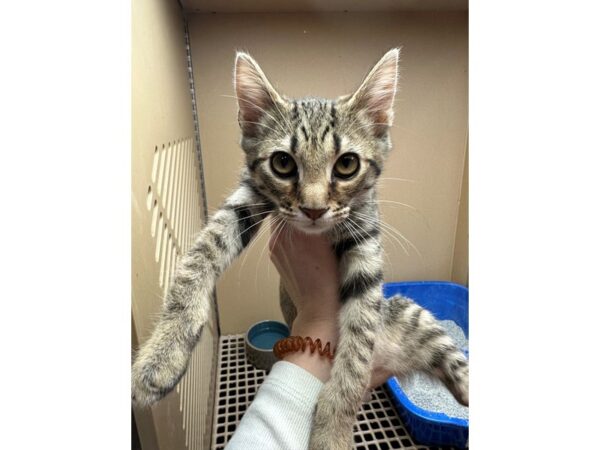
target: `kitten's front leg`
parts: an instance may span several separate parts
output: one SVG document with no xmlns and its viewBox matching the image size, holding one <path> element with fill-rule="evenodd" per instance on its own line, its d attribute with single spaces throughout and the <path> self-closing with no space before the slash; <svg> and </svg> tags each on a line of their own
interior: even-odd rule
<svg viewBox="0 0 600 450">
<path fill-rule="evenodd" d="M 335 358 L 330 380 L 321 391 L 316 408 L 310 442 L 310 450 L 346 450 L 351 447 L 353 436 L 352 427 L 370 380 L 375 341 L 381 328 L 381 319 L 382 285 L 381 250 L 377 236 L 369 236 L 359 245 L 354 243 L 350 250 L 346 243 L 336 246 L 336 251 L 345 250 L 340 259 L 340 267 L 342 276 L 341 299 L 343 306 L 340 313 L 340 338 L 335 353 Z"/>
<path fill-rule="evenodd" d="M 168 291 L 159 320 L 151 336 L 141 347 L 132 368 L 132 396 L 135 403 L 141 406 L 149 405 L 159 400 L 172 390 L 185 372 L 191 353 L 201 334 L 203 327 L 209 316 L 212 293 L 217 279 L 233 260 L 248 244 L 260 226 L 260 222 L 269 214 L 271 205 L 246 183 L 244 183 L 229 197 L 222 208 L 216 212 L 202 231 L 191 248 L 178 264 L 173 281 Z"/>
</svg>

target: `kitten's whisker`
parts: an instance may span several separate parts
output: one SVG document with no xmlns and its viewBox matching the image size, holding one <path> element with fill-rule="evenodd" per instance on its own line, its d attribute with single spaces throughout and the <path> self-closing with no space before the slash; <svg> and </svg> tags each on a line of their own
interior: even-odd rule
<svg viewBox="0 0 600 450">
<path fill-rule="evenodd" d="M 345 124 L 343 127 L 343 129 L 349 130 L 352 131 L 355 129 L 353 127 L 356 122 L 357 124 L 357 122 L 359 118 L 358 116 L 355 116 L 352 121 L 348 124 Z"/>
<path fill-rule="evenodd" d="M 269 242 L 270 238 L 269 237 L 264 245 L 259 257 L 257 263 L 255 271 L 255 285 L 257 288 L 258 284 L 258 269 L 260 265 L 260 262 L 265 251 L 269 246 Z M 278 233 L 275 238 L 275 242 L 278 238 L 280 233 L 283 228 L 283 221 L 280 221 L 277 225 L 274 232 L 278 232 Z"/>
<path fill-rule="evenodd" d="M 258 225 L 262 224 L 266 219 L 268 216 L 268 214 L 265 218 L 258 221 L 252 225 L 243 230 L 232 239 L 234 240 L 230 240 L 229 242 L 230 246 L 233 242 L 237 242 L 240 237 L 247 231 Z"/>
<path fill-rule="evenodd" d="M 265 228 L 261 228 L 251 241 L 249 245 L 243 250 L 244 254 L 238 273 L 238 277 L 237 280 L 239 284 L 241 280 L 241 275 L 243 271 L 245 264 L 246 260 L 252 249 L 255 245 L 256 243 L 259 239 Z"/>
<path fill-rule="evenodd" d="M 255 266 L 255 288 L 258 292 L 258 285 L 257 281 L 258 275 L 258 269 L 260 265 L 260 260 L 262 256 L 262 251 L 259 255 L 259 257 L 256 262 Z M 267 234 L 270 230 L 270 226 L 272 225 L 273 221 L 270 221 L 269 226 L 264 227 L 261 231 L 263 232 L 260 237 L 261 237 Z M 257 238 L 255 242 L 256 242 L 260 241 Z M 267 239 L 267 244 L 264 245 L 268 245 L 268 241 Z M 264 248 L 263 246 L 263 250 L 264 252 Z"/>
<path fill-rule="evenodd" d="M 350 218 L 349 217 L 350 223 L 347 223 L 343 222 L 343 223 L 351 234 L 352 234 L 354 239 L 357 240 L 354 236 L 355 233 L 352 232 L 349 227 L 351 224 L 355 224 L 351 227 L 360 226 Z M 384 256 L 387 260 L 389 266 L 391 267 L 392 265 L 391 261 L 388 254 L 383 246 L 380 246 L 383 254 Z M 367 238 L 363 238 L 365 243 Z M 356 241 L 359 242 L 361 241 Z"/>
<path fill-rule="evenodd" d="M 416 246 L 398 230 L 394 227 L 380 218 L 379 222 L 382 226 L 387 228 L 391 231 L 396 234 L 401 238 L 414 249 L 421 259 L 423 258 L 422 255 Z M 369 216 L 363 215 L 365 220 L 373 220 Z M 357 213 L 357 215 L 362 215 L 361 213 Z"/>
<path fill-rule="evenodd" d="M 422 136 L 422 133 L 415 131 L 415 129 L 414 128 L 410 128 L 406 126 L 399 124 L 393 126 L 396 128 L 401 134 L 406 135 L 420 137 Z"/>
<path fill-rule="evenodd" d="M 272 213 L 276 211 L 274 210 L 268 210 L 264 211 L 247 216 L 244 217 L 240 219 L 238 219 L 230 223 L 237 223 L 246 219 L 258 216 L 265 214 L 267 214 L 267 215 Z"/>
<path fill-rule="evenodd" d="M 277 231 L 277 230 L 282 223 L 283 225 L 281 228 L 283 229 L 285 225 L 285 220 L 281 217 L 279 217 L 280 222 L 278 223 L 277 224 L 275 229 L 274 232 Z M 272 264 L 268 262 L 267 267 L 267 279 L 271 280 L 270 279 L 270 268 Z M 276 242 L 279 237 L 279 235 L 277 235 L 274 242 Z M 270 241 L 269 239 L 268 243 L 268 245 Z M 270 255 L 269 258 L 270 260 Z"/>
<path fill-rule="evenodd" d="M 279 104 L 276 102 L 274 102 L 276 108 L 283 119 L 286 122 L 290 129 L 290 131 L 293 131 L 294 127 L 293 128 L 292 124 L 289 119 L 287 114 L 283 113 L 279 107 Z"/>
<path fill-rule="evenodd" d="M 250 207 L 255 206 L 268 205 L 271 203 L 269 202 L 259 202 L 261 203 L 244 204 L 233 207 L 230 209 L 237 209 Z"/>
<path fill-rule="evenodd" d="M 291 227 L 286 227 L 286 237 L 288 241 L 291 245 L 293 243 L 292 236 L 292 232 Z"/>
<path fill-rule="evenodd" d="M 385 126 L 389 126 L 389 124 L 387 123 L 369 123 L 357 128 L 352 129 L 355 131 L 361 130 L 365 128 L 368 128 L 380 125 Z"/>
<path fill-rule="evenodd" d="M 407 238 L 400 232 L 392 227 L 386 224 L 384 225 L 389 227 L 396 233 L 408 244 L 412 247 L 420 258 L 423 259 L 423 257 L 421 253 L 415 245 Z"/>
<path fill-rule="evenodd" d="M 360 244 L 364 244 L 366 243 L 366 239 L 365 237 L 360 235 L 359 231 L 366 231 L 361 227 L 349 217 L 347 219 L 347 223 L 344 223 L 347 227 L 353 238 L 356 242 Z"/>
<path fill-rule="evenodd" d="M 354 124 L 358 122 L 361 117 L 358 115 L 354 115 L 354 116 L 351 122 L 343 125 L 343 129 L 348 129 L 352 131 L 353 129 Z"/>
<path fill-rule="evenodd" d="M 274 231 L 273 229 L 271 235 L 280 227 L 281 223 L 283 223 L 284 219 L 280 216 L 278 216 L 276 221 L 271 223 L 268 228 L 273 228 L 273 223 L 276 223 Z M 270 270 L 271 264 L 267 263 L 267 279 L 270 280 Z M 267 242 L 267 246 L 269 246 L 270 240 L 270 236 Z"/>
<path fill-rule="evenodd" d="M 248 207 L 261 206 L 266 206 L 272 204 L 268 202 L 260 202 L 262 203 L 246 204 L 245 204 L 229 208 L 235 210 Z M 215 208 L 216 207 L 208 205 L 208 214 L 210 218 L 217 212 L 222 210 L 224 206 L 224 205 L 220 204 L 219 206 Z"/>
<path fill-rule="evenodd" d="M 273 242 L 276 244 L 280 236 L 280 234 L 283 230 L 285 227 L 285 221 L 282 217 L 280 220 L 280 222 L 273 232 L 274 235 L 279 229 L 279 232 L 277 233 Z M 287 230 L 288 232 L 290 231 L 288 230 Z"/>
<path fill-rule="evenodd" d="M 267 128 L 273 131 L 274 132 L 278 133 L 278 130 L 273 129 L 273 128 L 266 125 L 262 123 L 258 122 L 241 120 L 238 122 L 243 123 L 247 123 L 259 125 L 263 127 Z M 262 140 L 263 142 L 266 140 Z"/>
<path fill-rule="evenodd" d="M 277 216 L 275 217 L 271 216 L 268 222 L 257 234 L 252 241 L 250 245 L 247 249 L 241 264 L 240 269 L 238 273 L 238 283 L 241 276 L 242 271 L 245 265 L 246 260 L 249 254 L 251 253 L 250 250 L 255 247 L 257 242 L 259 242 L 262 237 L 271 230 L 272 225 L 281 219 Z M 259 265 L 259 261 L 256 262 L 257 266 Z"/>
<path fill-rule="evenodd" d="M 388 264 L 391 268 L 392 265 L 391 260 L 384 246 L 382 245 L 381 247 L 383 255 L 387 258 Z M 389 238 L 387 230 L 379 228 L 380 231 L 384 237 Z M 374 219 L 372 220 L 374 221 L 369 223 L 372 225 L 378 225 L 378 221 Z M 355 226 L 359 226 L 359 224 L 350 218 L 351 222 L 355 224 Z M 392 240 L 391 242 L 394 247 L 395 248 L 396 243 Z M 406 252 L 406 251 L 402 245 L 403 244 L 400 244 L 401 248 Z M 363 230 L 364 231 L 364 227 L 361 227 Z M 362 217 L 361 220 L 363 220 Z"/>
<path fill-rule="evenodd" d="M 341 223 L 345 228 L 350 235 L 353 240 L 360 244 L 361 240 L 357 232 L 355 230 L 353 225 L 351 229 L 351 225 L 349 222 L 345 221 Z"/>
<path fill-rule="evenodd" d="M 395 204 L 406 207 L 416 212 L 420 212 L 417 208 L 411 205 L 395 201 L 389 200 L 379 199 L 377 200 L 371 200 L 370 203 L 378 203 L 376 204 L 385 203 L 390 203 Z"/>
<path fill-rule="evenodd" d="M 386 228 L 382 227 L 380 230 L 383 236 L 389 240 L 396 249 L 396 242 L 401 248 L 404 253 L 408 256 L 409 254 L 407 247 L 394 235 L 388 230 Z"/>
<path fill-rule="evenodd" d="M 258 233 L 254 237 L 251 241 L 249 246 L 242 250 L 246 253 L 242 262 L 242 268 L 249 252 L 249 251 L 257 240 L 263 231 L 263 229 L 259 229 Z M 229 246 L 240 237 L 244 232 L 257 225 L 257 224 L 261 224 L 269 218 L 273 217 L 268 215 L 274 211 L 269 211 L 266 216 L 255 224 L 242 231 L 241 233 L 232 240 L 229 241 Z M 240 222 L 238 220 L 233 223 Z M 239 278 L 240 274 L 238 274 L 238 282 Z M 252 218 L 254 216 L 247 216 Z M 244 219 L 239 219 L 242 220 Z"/>
<path fill-rule="evenodd" d="M 349 223 L 348 223 L 345 221 L 340 224 L 343 225 L 346 231 L 354 241 L 359 242 L 358 238 L 350 227 Z"/>
<path fill-rule="evenodd" d="M 416 180 L 400 178 L 392 177 L 382 177 L 378 178 L 378 180 L 379 181 L 389 180 L 396 181 L 409 182 L 414 183 L 418 182 Z"/>
<path fill-rule="evenodd" d="M 389 255 L 384 246 L 380 244 L 380 247 L 383 255 L 386 259 L 388 264 L 388 267 L 392 267 L 392 262 Z M 380 230 L 382 234 L 385 238 L 389 238 L 385 231 L 380 229 Z M 395 249 L 395 244 L 396 243 L 392 240 L 391 242 Z M 353 220 L 351 218 L 351 221 L 357 225 Z M 401 248 L 403 248 L 401 244 Z"/>
<path fill-rule="evenodd" d="M 400 240 L 389 231 L 383 224 L 380 218 L 378 219 L 373 219 L 373 218 L 363 214 L 355 212 L 355 215 L 359 217 L 364 221 L 372 225 L 381 226 L 380 230 L 383 234 L 391 239 L 394 239 L 402 248 L 406 255 L 410 255 L 407 249 Z"/>
<path fill-rule="evenodd" d="M 365 245 L 367 241 L 367 237 L 363 236 L 361 236 L 359 232 L 362 231 L 365 235 L 369 236 L 369 232 L 362 226 L 355 221 L 350 217 L 346 218 L 349 222 L 349 226 L 351 223 L 353 227 L 356 227 L 357 231 L 357 236 L 362 239 L 356 242 L 361 242 Z"/>
<path fill-rule="evenodd" d="M 385 205 L 387 204 L 393 206 L 404 207 L 409 209 L 418 215 L 423 221 L 428 230 L 431 231 L 431 227 L 427 218 L 419 209 L 411 205 L 400 202 L 390 200 L 382 199 L 375 200 L 371 200 L 367 202 L 380 205 Z"/>
<path fill-rule="evenodd" d="M 282 229 L 285 222 L 283 218 L 281 217 L 277 217 L 277 221 L 276 219 L 270 226 L 271 229 L 270 230 L 271 235 L 275 234 L 281 227 Z M 270 238 L 269 236 L 269 240 L 270 242 Z"/>
<path fill-rule="evenodd" d="M 266 229 L 268 229 L 273 222 L 274 218 L 273 216 L 270 216 L 266 227 L 261 228 L 257 234 L 252 240 L 249 246 L 245 250 L 245 254 L 240 267 L 240 271 L 238 273 L 238 282 L 241 275 L 241 273 L 244 266 L 247 258 L 251 250 L 259 240 L 264 233 Z M 266 217 L 263 221 L 267 219 Z"/>
</svg>

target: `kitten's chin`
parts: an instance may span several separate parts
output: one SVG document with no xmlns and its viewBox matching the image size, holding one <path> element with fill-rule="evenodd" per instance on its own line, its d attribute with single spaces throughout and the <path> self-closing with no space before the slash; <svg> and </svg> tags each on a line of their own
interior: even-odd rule
<svg viewBox="0 0 600 450">
<path fill-rule="evenodd" d="M 302 223 L 291 223 L 296 229 L 306 234 L 311 234 L 313 235 L 322 234 L 328 231 L 332 228 L 333 224 L 320 224 L 312 223 L 308 224 Z"/>
</svg>

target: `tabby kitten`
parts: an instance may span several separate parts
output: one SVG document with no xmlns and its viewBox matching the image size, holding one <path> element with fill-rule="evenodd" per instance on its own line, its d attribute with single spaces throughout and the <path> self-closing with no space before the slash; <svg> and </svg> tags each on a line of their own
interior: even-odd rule
<svg viewBox="0 0 600 450">
<path fill-rule="evenodd" d="M 312 98 L 293 100 L 278 94 L 256 62 L 246 53 L 237 53 L 235 68 L 235 86 L 239 109 L 238 115 L 246 161 L 239 186 L 211 218 L 179 265 L 166 297 L 160 319 L 152 335 L 140 349 L 132 369 L 132 396 L 137 405 L 150 405 L 171 391 L 185 372 L 190 355 L 199 338 L 209 313 L 211 295 L 218 277 L 249 243 L 269 213 L 307 233 L 327 233 L 339 260 L 341 277 L 340 298 L 343 304 L 339 318 L 340 336 L 330 380 L 322 389 L 315 412 L 310 449 L 349 449 L 352 443 L 352 426 L 369 382 L 373 364 L 383 367 L 398 375 L 414 370 L 423 370 L 441 378 L 461 404 L 468 404 L 468 362 L 432 315 L 408 299 L 397 296 L 386 302 L 382 296 L 382 253 L 376 196 L 376 183 L 391 145 L 389 131 L 392 121 L 398 69 L 399 49 L 392 49 L 375 65 L 354 94 L 331 100 Z M 295 308 L 282 287 L 281 304 L 288 324 L 295 318 Z"/>
</svg>

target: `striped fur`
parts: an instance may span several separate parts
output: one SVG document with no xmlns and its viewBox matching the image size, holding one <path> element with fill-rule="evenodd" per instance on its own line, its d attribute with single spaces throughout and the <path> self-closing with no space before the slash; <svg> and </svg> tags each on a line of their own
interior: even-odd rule
<svg viewBox="0 0 600 450">
<path fill-rule="evenodd" d="M 132 367 L 132 395 L 135 403 L 139 405 L 149 405 L 155 402 L 171 391 L 185 372 L 191 352 L 201 335 L 202 329 L 208 318 L 212 294 L 216 281 L 221 274 L 248 244 L 259 228 L 261 221 L 272 211 L 272 204 L 263 197 L 259 197 L 248 184 L 243 184 L 229 197 L 221 209 L 214 214 L 177 267 L 174 279 L 165 298 L 161 316 L 152 335 L 141 348 Z"/>
<path fill-rule="evenodd" d="M 206 322 L 211 295 L 218 277 L 249 243 L 266 217 L 270 215 L 307 233 L 327 233 L 339 260 L 341 277 L 340 298 L 343 303 L 339 319 L 340 335 L 330 381 L 323 388 L 316 409 L 310 443 L 310 449 L 348 449 L 351 445 L 353 422 L 368 385 L 374 364 L 399 375 L 414 370 L 425 370 L 442 379 L 460 402 L 468 404 L 468 362 L 431 315 L 408 299 L 397 297 L 386 303 L 382 297 L 383 268 L 378 211 L 376 204 L 376 183 L 391 145 L 388 130 L 393 118 L 392 105 L 396 87 L 398 50 L 394 48 L 384 56 L 353 95 L 332 100 L 314 99 L 291 100 L 277 93 L 254 60 L 246 54 L 237 54 L 235 80 L 246 165 L 238 188 L 212 217 L 176 270 L 176 275 L 165 300 L 162 315 L 151 337 L 140 349 L 132 369 L 133 396 L 137 404 L 148 405 L 158 400 L 172 389 L 185 371 L 190 354 Z M 297 170 L 292 177 L 277 175 L 272 160 L 276 152 L 285 152 L 295 163 Z M 339 158 L 351 153 L 359 159 L 358 171 L 349 179 L 338 176 L 335 168 Z M 297 312 L 287 293 L 281 288 L 282 312 L 290 325 Z M 303 209 L 325 211 L 319 219 L 309 216 Z"/>
</svg>

